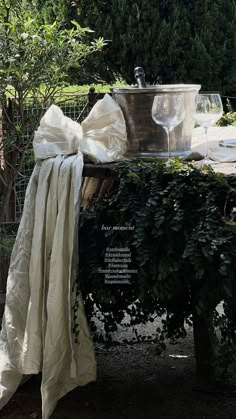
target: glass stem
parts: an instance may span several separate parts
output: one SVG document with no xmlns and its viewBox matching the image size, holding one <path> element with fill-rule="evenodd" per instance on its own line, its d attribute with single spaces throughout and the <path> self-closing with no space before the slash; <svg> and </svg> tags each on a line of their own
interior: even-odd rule
<svg viewBox="0 0 236 419">
<path fill-rule="evenodd" d="M 204 127 L 205 135 L 205 159 L 209 158 L 208 157 L 208 134 L 207 136 L 208 132 L 208 127 Z"/>
<path fill-rule="evenodd" d="M 168 155 L 168 159 L 172 158 L 171 157 L 171 153 L 170 142 L 170 132 L 169 128 L 166 127 L 165 129 L 167 134 L 167 139 Z"/>
</svg>

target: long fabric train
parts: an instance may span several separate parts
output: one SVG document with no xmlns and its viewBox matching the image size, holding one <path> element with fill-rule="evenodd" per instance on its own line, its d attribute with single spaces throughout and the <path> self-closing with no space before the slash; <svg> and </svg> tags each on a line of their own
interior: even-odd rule
<svg viewBox="0 0 236 419">
<path fill-rule="evenodd" d="M 74 156 L 58 156 L 37 163 L 27 189 L 23 215 L 12 254 L 7 286 L 7 298 L 0 339 L 0 409 L 6 404 L 18 387 L 24 374 L 35 374 L 42 372 L 41 392 L 42 396 L 42 419 L 48 418 L 54 409 L 58 400 L 78 385 L 83 385 L 96 379 L 96 369 L 94 349 L 80 297 L 77 312 L 77 320 L 80 328 L 77 344 L 72 333 L 73 321 L 71 317 L 72 301 L 74 297 L 77 268 L 77 239 L 80 193 L 83 164 L 83 157 L 80 153 Z"/>
</svg>

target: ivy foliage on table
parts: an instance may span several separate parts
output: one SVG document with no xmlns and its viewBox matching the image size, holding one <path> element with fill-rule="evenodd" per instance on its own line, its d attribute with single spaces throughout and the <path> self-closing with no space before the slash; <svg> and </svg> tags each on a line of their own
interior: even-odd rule
<svg viewBox="0 0 236 419">
<path fill-rule="evenodd" d="M 129 313 L 131 325 L 152 321 L 156 315 L 161 316 L 167 313 L 162 322 L 162 327 L 157 329 L 157 339 L 163 341 L 171 336 L 176 338 L 184 335 L 184 321 L 191 322 L 193 309 L 201 316 L 206 317 L 214 313 L 215 326 L 219 328 L 221 341 L 234 343 L 236 328 L 236 233 L 232 213 L 233 209 L 236 205 L 236 177 L 217 174 L 209 167 L 200 170 L 191 164 L 182 163 L 178 158 L 168 162 L 152 160 L 148 161 L 120 162 L 113 165 L 118 174 L 108 195 L 100 200 L 95 200 L 89 208 L 82 210 L 80 218 L 80 258 L 79 281 L 82 293 L 86 297 L 86 310 L 93 331 L 98 339 L 102 339 L 98 332 L 94 318 L 98 314 L 104 323 L 107 342 L 111 341 L 111 334 L 124 317 L 124 312 Z M 106 248 L 129 248 L 132 255 L 131 269 L 137 270 L 138 274 L 131 274 L 131 284 L 104 284 L 104 275 L 98 272 L 100 268 L 106 268 L 104 261 Z M 101 226 L 119 226 L 134 227 L 134 230 L 106 230 Z M 224 313 L 219 315 L 214 309 L 223 300 Z M 138 341 L 144 337 L 137 335 Z"/>
</svg>

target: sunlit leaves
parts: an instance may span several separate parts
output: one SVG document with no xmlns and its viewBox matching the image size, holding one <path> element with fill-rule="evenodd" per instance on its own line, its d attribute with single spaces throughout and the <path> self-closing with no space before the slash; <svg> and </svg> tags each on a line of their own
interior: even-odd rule
<svg viewBox="0 0 236 419">
<path fill-rule="evenodd" d="M 32 11 L 23 4 L 20 4 L 17 11 L 12 7 L 9 12 L 7 21 L 4 17 L 0 20 L 0 85 L 4 86 L 11 85 L 15 89 L 16 93 L 25 96 L 31 91 L 38 88 L 43 84 L 48 85 L 52 90 L 66 82 L 69 70 L 73 66 L 79 66 L 88 55 L 103 48 L 104 42 L 102 38 L 90 42 L 86 41 L 86 34 L 90 32 L 89 28 L 82 28 L 77 22 L 73 22 L 73 27 L 69 29 L 62 28 L 59 22 L 47 23 L 42 23 L 36 11 Z"/>
</svg>

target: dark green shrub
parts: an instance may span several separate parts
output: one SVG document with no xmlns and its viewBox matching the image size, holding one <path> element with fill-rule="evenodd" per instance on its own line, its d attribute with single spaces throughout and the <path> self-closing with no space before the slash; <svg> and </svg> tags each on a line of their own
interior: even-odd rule
<svg viewBox="0 0 236 419">
<path fill-rule="evenodd" d="M 230 341 L 235 350 L 236 313 L 235 305 L 236 293 L 236 234 L 231 222 L 232 210 L 236 205 L 236 178 L 214 173 L 210 168 L 201 171 L 190 164 L 183 164 L 177 159 L 168 164 L 154 161 L 144 162 L 125 162 L 115 164 L 119 177 L 114 182 L 112 194 L 83 211 L 80 218 L 80 269 L 79 282 L 84 296 L 92 296 L 86 299 L 86 311 L 91 320 L 94 315 L 94 303 L 102 314 L 108 341 L 117 325 L 123 318 L 125 310 L 131 315 L 131 324 L 145 323 L 156 314 L 160 316 L 168 311 L 168 318 L 163 324 L 163 330 L 157 330 L 157 337 L 163 339 L 172 336 L 183 336 L 183 321 L 191 321 L 194 309 L 203 319 L 215 312 L 215 324 L 220 327 L 223 342 Z M 99 272 L 99 268 L 105 268 L 104 260 L 106 248 L 129 248 L 133 259 L 130 267 L 139 273 L 131 275 L 131 284 L 104 284 L 104 275 Z M 133 231 L 112 229 L 106 230 L 101 226 L 134 226 Z M 222 300 L 224 304 L 225 314 L 218 315 L 215 309 Z"/>
</svg>

